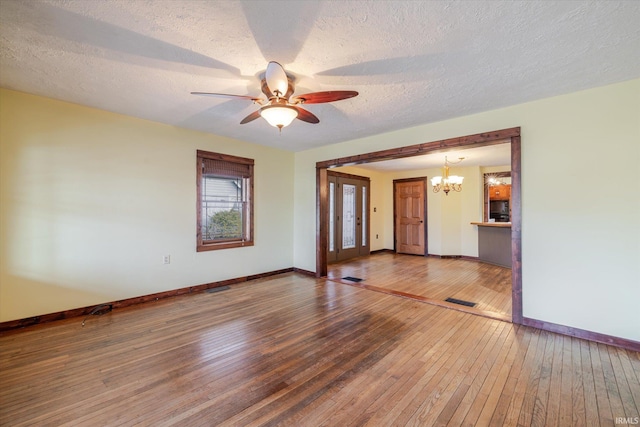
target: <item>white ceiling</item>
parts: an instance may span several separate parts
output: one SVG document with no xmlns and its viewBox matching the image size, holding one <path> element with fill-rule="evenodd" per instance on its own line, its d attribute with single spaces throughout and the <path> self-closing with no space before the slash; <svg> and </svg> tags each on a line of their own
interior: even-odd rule
<svg viewBox="0 0 640 427">
<path fill-rule="evenodd" d="M 0 5 L 0 86 L 159 122 L 296 151 L 484 111 L 640 77 L 640 1 L 295 1 L 79 0 L 49 1 L 1 0 Z M 328 104 L 306 105 L 321 121 L 315 125 L 297 121 L 280 133 L 261 119 L 240 126 L 239 121 L 258 107 L 248 101 L 193 96 L 191 90 L 260 96 L 259 77 L 270 60 L 279 61 L 296 80 L 297 93 L 330 90 L 357 90 L 359 97 Z"/>
</svg>

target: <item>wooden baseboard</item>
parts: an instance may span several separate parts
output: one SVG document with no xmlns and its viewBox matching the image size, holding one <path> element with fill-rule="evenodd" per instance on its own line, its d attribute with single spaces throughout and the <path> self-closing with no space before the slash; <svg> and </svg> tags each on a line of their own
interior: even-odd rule
<svg viewBox="0 0 640 427">
<path fill-rule="evenodd" d="M 289 272 L 296 271 L 293 267 L 284 269 L 231 279 L 183 288 L 152 294 L 116 301 L 102 303 L 96 306 L 84 307 L 53 313 L 15 320 L 0 323 L 0 332 L 22 328 L 29 326 L 70 318 L 90 315 L 96 307 L 109 306 L 111 310 L 152 301 L 193 293 L 201 292 L 208 289 L 236 284 L 271 276 Z M 306 274 L 301 269 L 299 273 Z M 316 274 L 307 272 L 314 276 Z"/>
<path fill-rule="evenodd" d="M 311 271 L 295 267 L 293 269 L 294 272 L 302 274 L 316 278 L 316 273 Z"/>
<path fill-rule="evenodd" d="M 522 323 L 523 325 L 541 329 L 547 331 L 601 343 L 618 347 L 633 351 L 640 352 L 640 342 L 599 333 L 580 329 L 524 317 Z"/>
<path fill-rule="evenodd" d="M 443 259 L 460 259 L 470 261 L 482 262 L 483 261 L 479 259 L 479 257 L 468 256 L 464 255 L 443 255 L 430 254 L 426 255 L 429 257 L 433 257 Z"/>
<path fill-rule="evenodd" d="M 395 251 L 391 249 L 379 249 L 377 250 L 371 251 L 370 254 L 372 255 L 376 254 L 385 253 L 395 254 Z"/>
<path fill-rule="evenodd" d="M 483 262 L 477 257 L 462 255 L 445 255 L 427 254 L 426 257 L 431 257 L 443 259 L 461 259 L 470 261 Z M 389 249 L 378 249 L 380 250 L 371 251 L 370 254 L 372 255 L 376 254 L 385 253 L 396 254 L 395 250 Z M 417 256 L 422 256 L 421 254 Z"/>
</svg>

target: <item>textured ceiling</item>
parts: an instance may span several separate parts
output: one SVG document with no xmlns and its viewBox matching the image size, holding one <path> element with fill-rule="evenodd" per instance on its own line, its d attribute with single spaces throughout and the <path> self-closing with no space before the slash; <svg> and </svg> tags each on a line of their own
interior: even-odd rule
<svg viewBox="0 0 640 427">
<path fill-rule="evenodd" d="M 85 0 L 46 1 L 0 0 L 0 86 L 7 88 L 265 145 L 297 151 L 631 79 L 640 77 L 640 2 L 636 1 L 455 1 L 193 1 Z M 321 119 L 317 125 L 296 121 L 280 133 L 261 119 L 240 126 L 239 121 L 258 107 L 248 101 L 193 96 L 191 90 L 260 96 L 259 78 L 270 60 L 279 61 L 296 81 L 296 93 L 330 90 L 357 90 L 359 97 L 332 103 L 305 106 Z"/>
</svg>

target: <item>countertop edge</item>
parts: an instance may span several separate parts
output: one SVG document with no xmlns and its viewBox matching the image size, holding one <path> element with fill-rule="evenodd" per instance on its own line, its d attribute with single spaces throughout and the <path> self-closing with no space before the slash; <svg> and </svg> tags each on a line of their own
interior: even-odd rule
<svg viewBox="0 0 640 427">
<path fill-rule="evenodd" d="M 497 222 L 472 222 L 469 224 L 486 227 L 507 228 L 511 228 L 511 223 Z"/>
</svg>

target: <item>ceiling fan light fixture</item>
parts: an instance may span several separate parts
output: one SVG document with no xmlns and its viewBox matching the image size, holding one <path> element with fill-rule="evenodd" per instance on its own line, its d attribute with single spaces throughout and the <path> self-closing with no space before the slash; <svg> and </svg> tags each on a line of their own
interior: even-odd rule
<svg viewBox="0 0 640 427">
<path fill-rule="evenodd" d="M 260 111 L 260 115 L 271 125 L 280 129 L 289 125 L 298 115 L 298 110 L 294 107 L 283 105 L 271 105 L 263 107 Z"/>
<path fill-rule="evenodd" d="M 220 93 L 200 92 L 191 92 L 191 94 L 236 99 L 249 100 L 262 107 L 252 112 L 239 122 L 243 125 L 262 117 L 271 125 L 280 129 L 289 125 L 295 119 L 315 125 L 321 121 L 311 112 L 297 105 L 300 104 L 318 104 L 338 101 L 358 96 L 358 91 L 346 91 L 342 90 L 332 91 L 312 92 L 297 96 L 293 96 L 295 90 L 294 77 L 288 75 L 279 63 L 272 61 L 267 65 L 264 75 L 261 79 L 261 90 L 267 99 L 254 97 L 247 95 L 237 95 Z"/>
</svg>

